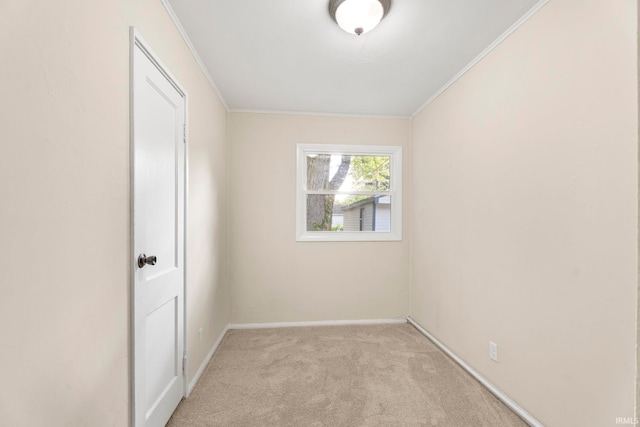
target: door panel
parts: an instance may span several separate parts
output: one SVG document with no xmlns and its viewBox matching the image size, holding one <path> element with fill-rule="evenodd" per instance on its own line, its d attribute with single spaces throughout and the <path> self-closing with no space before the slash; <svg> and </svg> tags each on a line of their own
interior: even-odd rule
<svg viewBox="0 0 640 427">
<path fill-rule="evenodd" d="M 133 52 L 133 247 L 134 276 L 133 291 L 133 327 L 134 407 L 135 426 L 164 426 L 184 394 L 183 354 L 184 348 L 184 218 L 185 149 L 184 132 L 186 104 L 185 94 L 163 70 L 142 42 L 137 37 Z M 156 255 L 155 265 L 138 266 L 139 254 Z"/>
<path fill-rule="evenodd" d="M 163 304 L 147 315 L 146 324 L 145 350 L 148 355 L 155 355 L 145 359 L 145 376 L 147 380 L 145 392 L 146 396 L 145 407 L 147 411 L 155 407 L 174 382 L 179 373 L 179 366 L 173 352 L 176 347 L 177 331 L 175 331 L 177 312 L 177 299 L 173 298 Z"/>
<path fill-rule="evenodd" d="M 175 170 L 176 148 L 176 113 L 180 110 L 149 80 L 143 88 L 144 106 L 147 110 L 141 119 L 145 121 L 144 126 L 148 133 L 141 143 L 145 158 L 153 167 L 144 168 L 144 176 L 139 180 L 144 187 L 139 196 L 144 199 L 146 205 L 154 208 L 141 213 L 142 218 L 146 232 L 145 236 L 146 242 L 149 247 L 157 248 L 156 253 L 158 260 L 153 269 L 153 275 L 161 275 L 178 267 L 177 227 L 176 208 L 179 177 L 175 174 L 180 172 Z"/>
</svg>

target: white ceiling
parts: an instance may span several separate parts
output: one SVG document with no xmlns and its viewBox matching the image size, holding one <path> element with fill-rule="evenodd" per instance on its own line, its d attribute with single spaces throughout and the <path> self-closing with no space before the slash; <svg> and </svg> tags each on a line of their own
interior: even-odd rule
<svg viewBox="0 0 640 427">
<path fill-rule="evenodd" d="M 369 33 L 359 36 L 348 34 L 339 28 L 328 14 L 328 0 L 169 0 L 170 5 L 227 105 L 231 111 L 269 111 L 396 116 L 409 117 L 524 15 L 544 0 L 392 0 L 390 12 L 377 27 Z"/>
</svg>

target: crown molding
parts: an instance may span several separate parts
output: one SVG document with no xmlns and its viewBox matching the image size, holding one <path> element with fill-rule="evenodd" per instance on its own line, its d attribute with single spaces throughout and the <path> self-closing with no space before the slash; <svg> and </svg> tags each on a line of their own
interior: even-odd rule
<svg viewBox="0 0 640 427">
<path fill-rule="evenodd" d="M 208 81 L 214 90 L 217 96 L 223 105 L 226 111 L 229 112 L 229 107 L 216 84 L 206 68 L 200 56 L 188 36 L 185 30 L 175 12 L 169 2 L 169 0 L 161 0 L 161 2 L 177 29 L 194 58 Z"/>
<path fill-rule="evenodd" d="M 411 116 L 412 119 L 433 102 L 444 92 L 472 68 L 505 40 L 522 25 L 527 21 L 549 2 L 549 0 L 541 0 L 495 40 L 485 49 L 443 86 L 436 92 L 414 112 Z"/>
<path fill-rule="evenodd" d="M 404 119 L 406 120 L 411 119 L 411 116 L 381 115 L 358 114 L 352 113 L 340 113 L 318 112 L 290 111 L 268 110 L 238 109 L 231 109 L 227 111 L 230 113 L 259 114 L 291 115 L 304 116 L 314 116 L 337 117 L 355 118 L 374 119 Z"/>
</svg>

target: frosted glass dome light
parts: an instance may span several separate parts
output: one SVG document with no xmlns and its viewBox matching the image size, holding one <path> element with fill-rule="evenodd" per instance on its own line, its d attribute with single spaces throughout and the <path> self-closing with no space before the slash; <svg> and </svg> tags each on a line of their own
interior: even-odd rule
<svg viewBox="0 0 640 427">
<path fill-rule="evenodd" d="M 388 11 L 390 4 L 390 0 L 331 0 L 329 4 L 329 11 L 331 16 L 343 30 L 349 33 L 359 35 L 363 34 L 375 28 Z"/>
</svg>

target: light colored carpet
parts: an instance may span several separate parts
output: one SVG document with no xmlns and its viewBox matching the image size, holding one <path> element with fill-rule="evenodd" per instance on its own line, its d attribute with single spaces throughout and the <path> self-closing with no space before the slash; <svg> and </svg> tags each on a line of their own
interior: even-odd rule
<svg viewBox="0 0 640 427">
<path fill-rule="evenodd" d="M 230 426 L 417 426 L 476 427 L 527 426 L 524 422 L 409 324 L 391 325 L 311 327 L 247 330 L 232 330 L 227 333 L 209 365 L 189 398 L 181 402 L 169 423 L 169 427 Z"/>
</svg>

